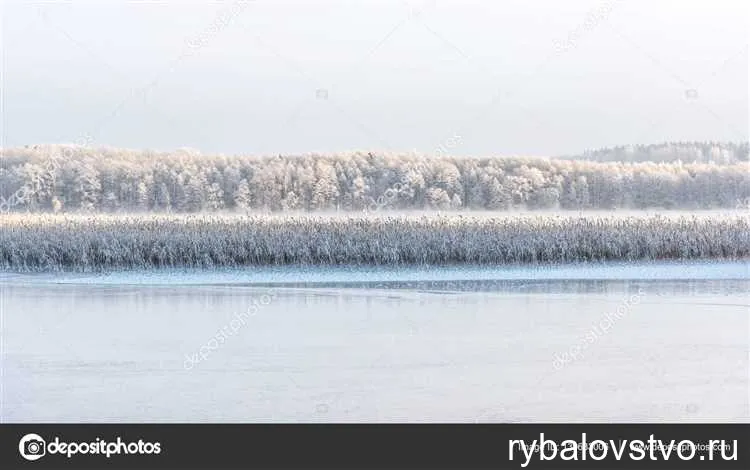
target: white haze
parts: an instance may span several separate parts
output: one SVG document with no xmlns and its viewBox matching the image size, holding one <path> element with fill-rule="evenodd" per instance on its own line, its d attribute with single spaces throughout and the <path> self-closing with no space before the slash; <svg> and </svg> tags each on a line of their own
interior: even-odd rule
<svg viewBox="0 0 750 470">
<path fill-rule="evenodd" d="M 29 2 L 6 0 L 2 4 L 1 147 L 41 143 L 93 141 L 97 144 L 166 150 L 186 146 L 209 152 L 269 154 L 273 153 L 330 152 L 363 149 L 436 153 L 442 150 L 456 155 L 523 154 L 566 154 L 602 146 L 684 140 L 746 140 L 748 136 L 748 3 L 743 1 L 551 1 L 458 1 L 322 1 L 260 0 L 244 2 L 139 2 L 91 1 Z"/>
</svg>

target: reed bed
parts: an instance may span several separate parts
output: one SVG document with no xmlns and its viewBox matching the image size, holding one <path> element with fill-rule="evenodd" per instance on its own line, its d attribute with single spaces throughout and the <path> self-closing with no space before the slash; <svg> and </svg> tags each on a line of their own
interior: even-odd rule
<svg viewBox="0 0 750 470">
<path fill-rule="evenodd" d="M 267 265 L 407 265 L 557 263 L 605 261 L 722 259 L 742 259 L 750 257 L 750 218 L 741 215 L 677 216 L 644 215 L 640 216 L 516 215 L 495 216 L 449 215 L 383 215 L 330 217 L 317 215 L 69 215 L 30 214 L 4 216 L 0 221 L 0 268 L 9 271 L 90 271 L 186 267 L 210 268 Z"/>
</svg>

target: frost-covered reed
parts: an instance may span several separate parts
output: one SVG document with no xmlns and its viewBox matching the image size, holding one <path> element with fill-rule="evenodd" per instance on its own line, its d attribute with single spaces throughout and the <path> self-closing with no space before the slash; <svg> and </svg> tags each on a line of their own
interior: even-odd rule
<svg viewBox="0 0 750 470">
<path fill-rule="evenodd" d="M 520 215 L 491 217 L 466 215 L 370 216 L 331 217 L 310 215 L 294 216 L 182 215 L 89 216 L 79 215 L 19 215 L 4 217 L 0 223 L 0 267 L 11 271 L 68 270 L 104 270 L 128 268 L 189 267 L 218 267 L 297 264 L 334 264 L 374 265 L 476 263 L 553 263 L 610 260 L 638 260 L 737 259 L 750 257 L 750 218 L 741 216 L 577 216 Z"/>
</svg>

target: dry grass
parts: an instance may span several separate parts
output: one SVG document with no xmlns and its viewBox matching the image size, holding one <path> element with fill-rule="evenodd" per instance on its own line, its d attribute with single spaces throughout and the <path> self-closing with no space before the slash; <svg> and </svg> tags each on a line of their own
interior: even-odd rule
<svg viewBox="0 0 750 470">
<path fill-rule="evenodd" d="M 12 215 L 0 220 L 0 267 L 13 271 L 100 270 L 171 267 L 219 267 L 286 264 L 365 265 L 536 263 L 555 263 L 608 260 L 639 260 L 738 259 L 750 256 L 750 218 L 741 216 L 596 216 L 506 215 L 501 217 L 460 215 L 363 216 L 333 217 L 320 216 L 156 215 L 105 216 L 101 215 Z"/>
</svg>

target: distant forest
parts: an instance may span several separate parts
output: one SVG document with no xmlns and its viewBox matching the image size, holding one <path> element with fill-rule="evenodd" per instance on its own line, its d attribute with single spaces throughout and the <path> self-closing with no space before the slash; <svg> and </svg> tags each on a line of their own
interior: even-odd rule
<svg viewBox="0 0 750 470">
<path fill-rule="evenodd" d="M 694 163 L 612 162 L 525 157 L 499 157 L 471 158 L 381 154 L 368 152 L 332 155 L 276 156 L 271 157 L 204 155 L 187 149 L 168 153 L 107 148 L 48 145 L 4 150 L 0 165 L 0 212 L 17 211 L 48 212 L 142 212 L 293 211 L 337 210 L 358 211 L 439 209 L 444 210 L 582 209 L 643 209 L 652 208 L 685 209 L 738 208 L 746 206 L 750 200 L 750 164 L 746 161 Z M 743 147 L 724 144 L 723 148 L 735 158 Z M 609 159 L 605 151 L 596 159 Z M 634 149 L 659 149 L 655 146 Z"/>
<path fill-rule="evenodd" d="M 680 161 L 684 163 L 703 163 L 712 162 L 718 164 L 729 164 L 750 161 L 748 142 L 733 143 L 729 142 L 667 142 L 662 144 L 642 145 L 620 146 L 587 151 L 582 154 L 565 157 L 571 159 L 605 162 L 675 162 Z"/>
</svg>

